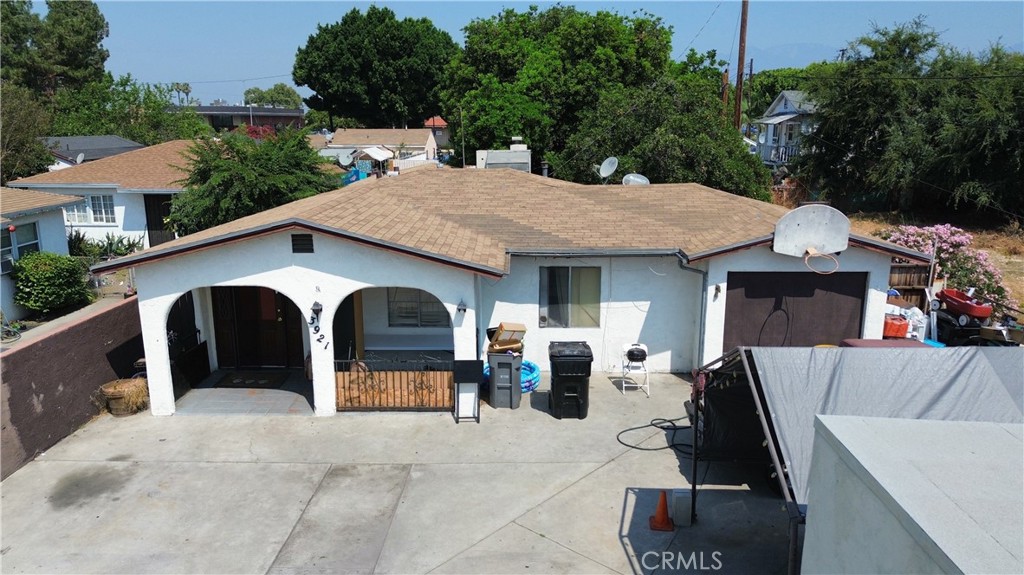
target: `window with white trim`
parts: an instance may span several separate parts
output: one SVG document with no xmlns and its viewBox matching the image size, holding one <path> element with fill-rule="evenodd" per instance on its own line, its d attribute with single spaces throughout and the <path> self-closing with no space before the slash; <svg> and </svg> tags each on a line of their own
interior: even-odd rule
<svg viewBox="0 0 1024 575">
<path fill-rule="evenodd" d="M 540 267 L 539 327 L 556 327 L 583 328 L 600 326 L 601 271 L 600 267 Z"/>
<path fill-rule="evenodd" d="M 0 233 L 0 268 L 5 274 L 11 271 L 13 262 L 31 253 L 40 251 L 40 245 L 37 226 L 35 222 L 17 225 L 13 233 L 5 225 Z"/>
<path fill-rule="evenodd" d="M 428 292 L 413 288 L 406 288 L 392 287 L 387 289 L 388 301 L 388 317 L 389 327 L 451 327 L 450 317 L 446 308 L 438 299 Z"/>
<path fill-rule="evenodd" d="M 84 202 L 77 204 L 65 207 L 65 214 L 69 223 L 116 223 L 113 195 L 88 195 Z"/>
</svg>

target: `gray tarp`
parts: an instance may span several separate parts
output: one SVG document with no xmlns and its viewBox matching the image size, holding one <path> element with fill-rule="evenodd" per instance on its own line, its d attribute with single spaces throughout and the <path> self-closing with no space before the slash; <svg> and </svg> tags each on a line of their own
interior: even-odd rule
<svg viewBox="0 0 1024 575">
<path fill-rule="evenodd" d="M 957 347 L 953 348 L 750 348 L 781 452 L 786 464 L 796 503 L 807 504 L 807 483 L 810 467 L 816 414 L 1007 423 L 1024 423 L 1024 347 Z"/>
</svg>

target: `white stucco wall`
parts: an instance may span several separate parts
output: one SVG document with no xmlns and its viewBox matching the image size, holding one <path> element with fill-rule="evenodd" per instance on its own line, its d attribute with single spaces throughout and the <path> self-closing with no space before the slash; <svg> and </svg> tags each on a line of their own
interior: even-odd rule
<svg viewBox="0 0 1024 575">
<path fill-rule="evenodd" d="M 16 218 L 12 218 L 10 224 L 20 227 L 35 222 L 37 225 L 40 244 L 40 250 L 64 255 L 68 254 L 67 238 L 64 225 L 63 211 L 59 208 L 52 211 Z M 11 320 L 23 319 L 29 315 L 29 311 L 14 303 L 15 285 L 10 273 L 1 275 L 0 284 L 0 301 L 5 317 Z"/>
<path fill-rule="evenodd" d="M 104 239 L 107 234 L 112 234 L 116 236 L 125 235 L 135 238 L 141 235 L 144 240 L 144 247 L 150 247 L 146 235 L 146 220 L 144 198 L 144 193 L 118 192 L 116 187 L 110 186 L 90 186 L 88 187 L 40 187 L 35 189 L 52 193 L 83 196 L 96 195 L 112 195 L 113 199 L 116 223 L 68 223 L 67 227 L 79 230 L 89 238 L 99 241 Z"/>
<path fill-rule="evenodd" d="M 475 274 L 412 257 L 314 234 L 315 254 L 294 254 L 291 250 L 291 231 L 285 231 L 136 267 L 136 278 L 153 413 L 159 415 L 173 414 L 174 406 L 165 332 L 168 311 L 179 296 L 189 290 L 212 286 L 261 286 L 276 290 L 289 298 L 307 318 L 314 300 L 323 306 L 319 323 L 327 337 L 323 344 L 311 345 L 314 383 L 314 407 L 317 415 L 333 415 L 336 411 L 332 329 L 335 312 L 346 296 L 363 288 L 387 286 L 413 287 L 428 291 L 444 303 L 452 317 L 455 359 L 477 359 Z M 198 290 L 197 305 L 205 304 L 200 328 L 213 349 L 212 319 L 209 315 L 208 290 Z M 465 313 L 455 313 L 460 300 L 469 307 Z"/>
<path fill-rule="evenodd" d="M 723 349 L 728 272 L 810 272 L 802 258 L 780 255 L 772 251 L 770 246 L 763 246 L 712 258 L 707 264 L 708 276 L 708 300 L 705 347 L 702 365 L 715 360 L 728 350 Z M 882 335 L 891 261 L 891 256 L 851 246 L 838 256 L 840 272 L 868 272 L 863 325 L 861 338 L 881 339 Z M 832 269 L 832 263 L 823 260 L 811 263 L 826 270 Z M 716 285 L 720 286 L 720 293 L 717 298 L 713 296 Z"/>
<path fill-rule="evenodd" d="M 516 322 L 528 326 L 524 342 L 524 358 L 537 364 L 543 372 L 549 370 L 548 344 L 553 341 L 586 341 L 594 354 L 593 371 L 618 372 L 621 368 L 623 344 L 641 342 L 649 346 L 648 369 L 657 372 L 688 371 L 693 367 L 698 326 L 701 276 L 679 269 L 677 257 L 667 257 L 636 257 L 554 258 L 512 257 L 510 275 L 500 280 L 480 278 L 481 355 L 486 353 L 486 329 L 502 322 Z M 588 266 L 601 268 L 601 326 L 596 328 L 539 327 L 539 292 L 540 270 L 541 266 Z"/>
</svg>

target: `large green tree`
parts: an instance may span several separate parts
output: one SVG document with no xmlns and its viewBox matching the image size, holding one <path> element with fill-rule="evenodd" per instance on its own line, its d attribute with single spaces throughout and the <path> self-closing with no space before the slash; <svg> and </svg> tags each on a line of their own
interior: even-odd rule
<svg viewBox="0 0 1024 575">
<path fill-rule="evenodd" d="M 191 107 L 172 107 L 172 95 L 169 87 L 139 83 L 129 75 L 115 79 L 107 72 L 99 81 L 92 82 L 76 90 L 60 89 L 53 100 L 53 113 L 52 136 L 97 135 L 117 135 L 146 145 L 150 145 L 176 139 L 191 139 L 197 136 L 212 133 L 211 128 Z"/>
<path fill-rule="evenodd" d="M 73 1 L 47 0 L 47 12 L 36 32 L 33 44 L 38 48 L 35 58 L 36 70 L 32 81 L 36 91 L 51 97 L 59 89 L 76 89 L 102 79 L 109 52 L 102 46 L 102 42 L 109 34 L 108 24 L 96 4 L 89 0 Z"/>
<path fill-rule="evenodd" d="M 32 10 L 32 3 L 28 0 L 6 0 L 0 3 L 0 54 L 0 79 L 22 85 L 30 85 L 30 80 L 36 69 L 36 48 L 33 42 L 41 22 L 40 18 Z"/>
<path fill-rule="evenodd" d="M 441 111 L 436 87 L 443 68 L 459 49 L 447 33 L 438 29 L 427 18 L 398 20 L 390 9 L 370 6 L 364 15 L 357 9 L 350 10 L 338 23 L 318 26 L 316 34 L 310 36 L 306 45 L 298 50 L 293 70 L 293 80 L 297 85 L 310 87 L 315 93 L 304 101 L 311 109 L 329 112 L 333 117 L 350 117 L 362 124 L 373 127 L 393 127 L 416 125 Z"/>
<path fill-rule="evenodd" d="M 248 88 L 244 93 L 245 103 L 250 104 L 268 106 L 275 106 L 294 109 L 301 108 L 302 104 L 302 98 L 295 89 L 283 83 L 278 83 L 266 90 L 256 87 Z"/>
<path fill-rule="evenodd" d="M 324 170 L 326 160 L 310 147 L 304 130 L 285 129 L 273 136 L 257 141 L 239 132 L 227 133 L 217 139 L 199 139 L 187 152 L 187 175 L 182 181 L 185 190 L 174 197 L 168 222 L 179 235 L 189 234 L 299 199 L 339 187 L 338 177 Z"/>
<path fill-rule="evenodd" d="M 0 166 L 0 185 L 11 180 L 43 172 L 53 162 L 53 156 L 40 139 L 48 134 L 49 116 L 45 109 L 37 100 L 33 92 L 25 87 L 14 84 L 9 81 L 1 81 L 0 86 Z"/>
<path fill-rule="evenodd" d="M 920 18 L 890 29 L 876 28 L 850 45 L 850 59 L 827 73 L 812 78 L 808 92 L 817 104 L 818 127 L 809 137 L 811 146 L 798 169 L 841 206 L 910 210 L 966 202 L 971 209 L 986 208 L 1019 213 L 1024 201 L 1024 113 L 1020 102 L 1024 101 L 1024 57 L 996 46 L 980 56 L 966 55 L 940 43 L 940 36 Z"/>
<path fill-rule="evenodd" d="M 609 88 L 603 91 L 596 106 L 583 114 L 580 129 L 572 135 L 563 151 L 548 155 L 557 178 L 596 184 L 600 179 L 591 167 L 607 156 L 617 156 L 620 165 L 613 182 L 617 183 L 625 173 L 639 172 L 653 183 L 694 182 L 742 195 L 769 201 L 770 174 L 758 158 L 748 152 L 739 133 L 731 126 L 731 116 L 723 116 L 719 91 L 719 75 L 710 67 L 665 77 L 651 86 Z"/>
<path fill-rule="evenodd" d="M 467 150 L 507 147 L 512 136 L 522 136 L 538 160 L 549 150 L 560 151 L 580 125 L 581 114 L 592 108 L 603 89 L 615 87 L 636 87 L 649 85 L 666 72 L 670 63 L 671 29 L 664 26 L 659 18 L 642 13 L 631 18 L 602 11 L 593 14 L 564 6 L 556 6 L 543 11 L 533 6 L 523 13 L 508 9 L 491 18 L 474 20 L 466 28 L 466 47 L 452 61 L 446 70 L 442 95 L 444 116 L 449 119 L 453 141 L 465 141 Z"/>
</svg>

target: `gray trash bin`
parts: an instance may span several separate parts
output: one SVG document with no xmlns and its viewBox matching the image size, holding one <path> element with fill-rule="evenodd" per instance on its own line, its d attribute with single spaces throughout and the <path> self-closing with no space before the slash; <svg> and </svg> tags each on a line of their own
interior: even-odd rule
<svg viewBox="0 0 1024 575">
<path fill-rule="evenodd" d="M 520 406 L 522 394 L 521 377 L 522 355 L 518 354 L 498 353 L 488 353 L 489 374 L 489 399 L 491 406 L 497 408 L 505 407 L 516 409 Z"/>
</svg>

